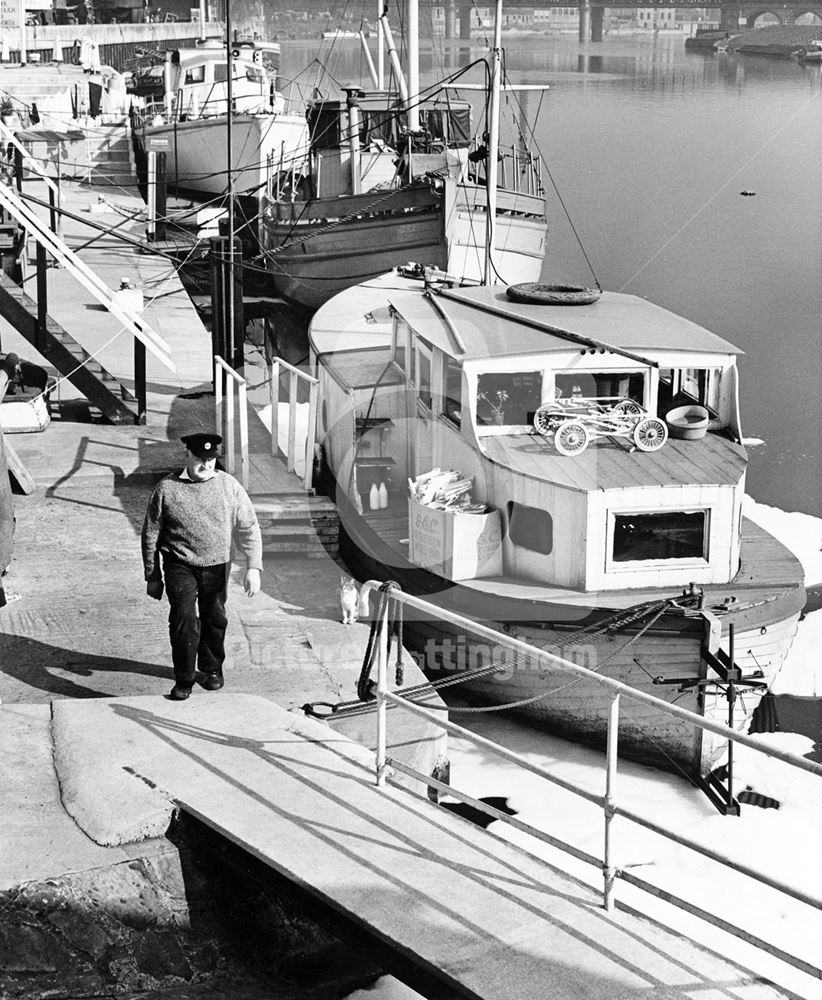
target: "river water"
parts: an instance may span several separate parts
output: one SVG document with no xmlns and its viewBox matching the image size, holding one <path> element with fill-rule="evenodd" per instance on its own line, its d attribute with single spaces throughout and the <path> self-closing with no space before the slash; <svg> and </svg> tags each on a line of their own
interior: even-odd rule
<svg viewBox="0 0 822 1000">
<path fill-rule="evenodd" d="M 602 43 L 580 43 L 575 36 L 524 35 L 504 38 L 507 73 L 511 83 L 548 83 L 548 92 L 519 92 L 523 118 L 530 126 L 556 189 L 549 194 L 549 238 L 543 278 L 553 282 L 592 282 L 585 255 L 602 287 L 645 297 L 716 332 L 746 352 L 740 363 L 742 433 L 766 442 L 751 450 L 747 489 L 760 503 L 822 516 L 822 84 L 819 67 L 804 67 L 790 60 L 685 52 L 683 34 L 641 35 L 607 36 Z M 281 75 L 313 82 L 316 73 L 304 71 L 315 57 L 323 58 L 337 82 L 367 82 L 359 44 L 348 42 L 318 50 L 319 42 L 284 42 Z M 482 48 L 441 42 L 423 44 L 421 72 L 424 83 L 438 79 L 482 55 Z M 481 81 L 479 70 L 465 79 Z"/>
</svg>

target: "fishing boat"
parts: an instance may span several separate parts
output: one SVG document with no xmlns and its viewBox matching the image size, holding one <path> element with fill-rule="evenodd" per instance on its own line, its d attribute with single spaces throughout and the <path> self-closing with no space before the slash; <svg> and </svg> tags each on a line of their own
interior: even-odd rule
<svg viewBox="0 0 822 1000">
<path fill-rule="evenodd" d="M 148 153 L 165 152 L 168 185 L 176 191 L 197 196 L 215 196 L 225 193 L 228 187 L 230 150 L 231 177 L 236 195 L 257 195 L 272 175 L 305 171 L 308 151 L 308 132 L 304 114 L 290 113 L 283 97 L 275 89 L 270 60 L 271 45 L 260 42 L 236 44 L 229 57 L 223 40 L 211 39 L 198 46 L 166 52 L 164 61 L 144 68 L 135 74 L 129 89 L 140 99 L 132 107 L 131 121 L 138 179 L 145 183 Z M 229 101 L 228 65 L 231 69 L 231 115 L 228 111 Z"/>
<path fill-rule="evenodd" d="M 581 300 L 567 289 L 544 295 L 526 287 L 524 299 L 504 286 L 461 287 L 452 281 L 403 279 L 395 273 L 342 293 L 315 314 L 309 332 L 313 372 L 319 380 L 319 444 L 326 487 L 341 511 L 341 556 L 359 578 L 389 579 L 435 603 L 710 718 L 743 728 L 787 656 L 805 599 L 801 565 L 785 547 L 742 514 L 747 462 L 738 409 L 738 349 L 722 338 L 641 298 L 606 291 Z M 534 661 L 501 659 L 497 674 L 482 671 L 501 654 L 442 624 L 405 619 L 406 636 L 413 635 L 428 672 L 465 671 L 465 691 L 493 704 L 521 703 L 518 712 L 550 730 L 597 743 L 605 738 L 609 696 L 601 688 Z M 725 747 L 716 738 L 630 702 L 622 707 L 620 751 L 658 766 L 709 775 Z M 470 483 L 470 507 L 441 503 L 426 503 L 426 487 L 439 481 Z M 374 505 L 374 483 L 385 484 L 386 503 Z"/>
<path fill-rule="evenodd" d="M 413 34 L 417 22 L 413 2 L 409 9 L 409 69 L 407 82 L 402 72 L 386 16 L 380 17 L 380 40 L 385 37 L 400 91 L 392 92 L 379 88 L 381 74 L 373 70 L 374 90 L 346 87 L 345 97 L 319 98 L 308 106 L 310 149 L 307 172 L 288 174 L 273 167 L 260 207 L 259 241 L 275 290 L 290 302 L 313 311 L 342 289 L 384 273 L 406 259 L 479 280 L 486 276 L 488 228 L 497 249 L 496 268 L 508 280 L 535 280 L 539 275 L 545 251 L 546 213 L 540 161 L 524 143 L 503 150 L 496 141 L 497 160 L 490 159 L 487 141 L 474 137 L 470 102 L 456 98 L 446 86 L 428 98 L 420 92 Z M 364 42 L 364 53 L 374 69 Z M 499 122 L 496 110 L 490 120 Z"/>
</svg>

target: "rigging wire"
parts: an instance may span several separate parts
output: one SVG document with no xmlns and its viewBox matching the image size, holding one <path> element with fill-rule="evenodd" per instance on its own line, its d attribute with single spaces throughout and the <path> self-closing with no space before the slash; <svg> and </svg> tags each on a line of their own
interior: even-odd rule
<svg viewBox="0 0 822 1000">
<path fill-rule="evenodd" d="M 696 218 L 704 212 L 741 172 L 745 169 L 794 122 L 799 115 L 804 112 L 810 103 L 817 99 L 811 95 L 797 111 L 792 115 L 752 154 L 748 158 L 686 221 L 619 289 L 620 293 L 629 285 L 667 249 Z"/>
</svg>

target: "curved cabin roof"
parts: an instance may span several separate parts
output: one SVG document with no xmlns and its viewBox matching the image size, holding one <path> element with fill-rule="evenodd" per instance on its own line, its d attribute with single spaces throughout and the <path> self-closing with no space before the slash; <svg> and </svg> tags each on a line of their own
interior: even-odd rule
<svg viewBox="0 0 822 1000">
<path fill-rule="evenodd" d="M 604 291 L 598 301 L 590 305 L 552 306 L 515 303 L 508 298 L 503 286 L 478 286 L 445 290 L 437 294 L 437 302 L 455 328 L 464 347 L 463 351 L 443 319 L 427 299 L 418 293 L 396 293 L 390 302 L 416 333 L 457 359 L 466 360 L 556 351 L 568 352 L 569 341 L 562 333 L 593 340 L 618 349 L 639 354 L 666 350 L 739 355 L 742 351 L 729 342 L 687 319 L 636 296 Z"/>
</svg>

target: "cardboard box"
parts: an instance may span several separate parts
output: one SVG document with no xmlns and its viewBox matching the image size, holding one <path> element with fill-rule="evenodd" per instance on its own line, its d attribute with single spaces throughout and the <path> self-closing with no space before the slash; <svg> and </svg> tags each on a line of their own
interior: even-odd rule
<svg viewBox="0 0 822 1000">
<path fill-rule="evenodd" d="M 485 514 L 475 514 L 444 510 L 422 505 L 409 497 L 409 549 L 411 562 L 451 580 L 469 579 L 494 576 L 502 574 L 501 522 L 499 510 L 493 510 Z"/>
</svg>

